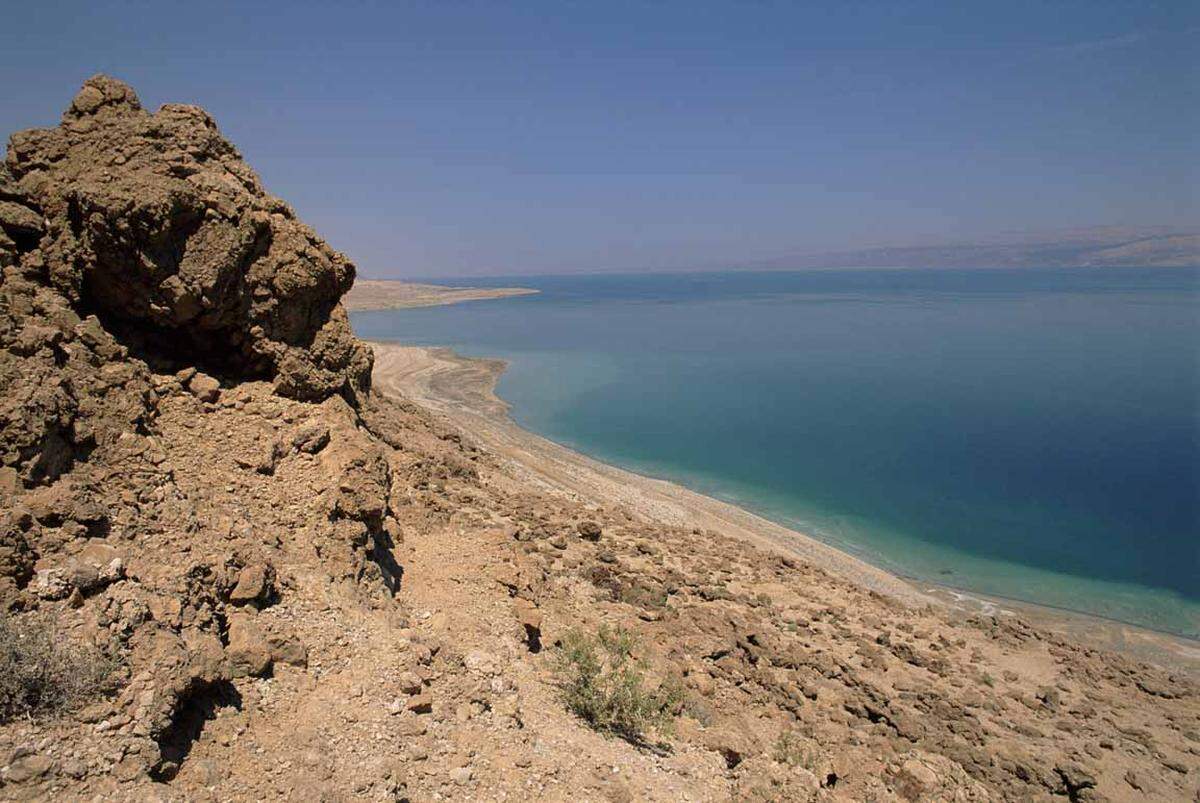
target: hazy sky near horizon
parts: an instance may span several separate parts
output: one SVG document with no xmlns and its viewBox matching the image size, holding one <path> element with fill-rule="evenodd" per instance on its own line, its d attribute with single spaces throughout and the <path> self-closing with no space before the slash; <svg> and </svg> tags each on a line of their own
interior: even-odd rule
<svg viewBox="0 0 1200 803">
<path fill-rule="evenodd" d="M 83 79 L 99 71 L 131 82 L 148 108 L 179 101 L 204 105 L 273 191 L 370 277 L 426 277 L 718 266 L 794 253 L 961 239 L 1003 231 L 1104 224 L 1195 225 L 1200 158 L 1200 4 L 1193 2 L 1024 2 L 628 3 L 612 2 L 258 3 L 25 3 L 6 6 L 0 31 L 1 131 L 54 124 Z"/>
</svg>

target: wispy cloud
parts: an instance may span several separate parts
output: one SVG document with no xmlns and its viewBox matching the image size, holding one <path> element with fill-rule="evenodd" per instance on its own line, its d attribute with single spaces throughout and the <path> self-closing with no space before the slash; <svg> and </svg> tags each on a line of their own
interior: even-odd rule
<svg viewBox="0 0 1200 803">
<path fill-rule="evenodd" d="M 1146 32 L 1140 31 L 1132 31 L 1127 33 L 1055 46 L 1051 49 L 1056 52 L 1068 55 L 1083 55 L 1126 48 L 1139 44 L 1150 38 Z"/>
</svg>

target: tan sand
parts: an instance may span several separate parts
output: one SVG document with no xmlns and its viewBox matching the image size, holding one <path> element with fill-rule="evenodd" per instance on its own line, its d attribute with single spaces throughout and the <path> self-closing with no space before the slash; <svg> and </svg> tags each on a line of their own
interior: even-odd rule
<svg viewBox="0 0 1200 803">
<path fill-rule="evenodd" d="M 517 287 L 499 288 L 454 287 L 387 280 L 366 280 L 358 279 L 342 300 L 348 311 L 361 311 L 408 308 L 452 304 L 461 302 L 535 294 L 537 290 Z"/>
</svg>

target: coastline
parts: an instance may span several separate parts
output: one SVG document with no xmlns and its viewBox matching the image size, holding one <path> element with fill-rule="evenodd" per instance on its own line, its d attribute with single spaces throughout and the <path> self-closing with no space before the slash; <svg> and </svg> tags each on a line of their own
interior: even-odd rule
<svg viewBox="0 0 1200 803">
<path fill-rule="evenodd" d="M 966 616 L 978 613 L 1020 616 L 1040 628 L 1083 644 L 1200 674 L 1200 643 L 1175 635 L 1089 614 L 984 594 L 922 580 L 898 576 L 803 533 L 797 532 L 736 506 L 696 492 L 667 480 L 649 477 L 604 463 L 520 427 L 508 416 L 508 405 L 494 394 L 495 384 L 507 366 L 505 360 L 462 357 L 449 349 L 370 342 L 376 356 L 373 385 L 383 392 L 402 396 L 448 419 L 531 483 L 582 500 L 620 506 L 637 518 L 704 531 L 713 530 L 804 561 L 910 606 L 939 605 Z"/>
<path fill-rule="evenodd" d="M 358 279 L 342 300 L 348 312 L 375 311 L 445 305 L 471 301 L 536 294 L 539 290 L 518 287 L 486 288 L 464 286 L 458 287 L 416 283 L 393 280 L 372 280 Z"/>
<path fill-rule="evenodd" d="M 638 518 L 702 530 L 717 530 L 807 561 L 844 576 L 852 577 L 863 586 L 916 606 L 933 601 L 910 584 L 855 557 L 733 505 L 703 495 L 666 480 L 647 477 L 602 462 L 519 427 L 508 415 L 508 406 L 494 394 L 495 383 L 507 364 L 502 360 L 465 358 L 446 348 L 429 348 L 370 342 L 376 356 L 374 387 L 399 395 L 444 416 L 506 462 L 519 475 L 540 486 L 622 507 Z"/>
</svg>

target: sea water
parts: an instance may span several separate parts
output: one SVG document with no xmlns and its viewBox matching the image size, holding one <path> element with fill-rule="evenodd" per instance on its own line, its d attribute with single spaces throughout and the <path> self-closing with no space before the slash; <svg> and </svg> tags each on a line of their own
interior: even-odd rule
<svg viewBox="0 0 1200 803">
<path fill-rule="evenodd" d="M 960 588 L 1087 612 L 1197 638 L 1200 628 L 1200 269 L 1026 270 L 884 270 L 510 277 L 471 284 L 529 286 L 541 294 L 433 308 L 356 313 L 353 328 L 363 338 L 452 347 L 463 355 L 508 359 L 497 389 L 520 425 L 589 455 L 729 501 L 820 539 L 897 573 Z"/>
</svg>

